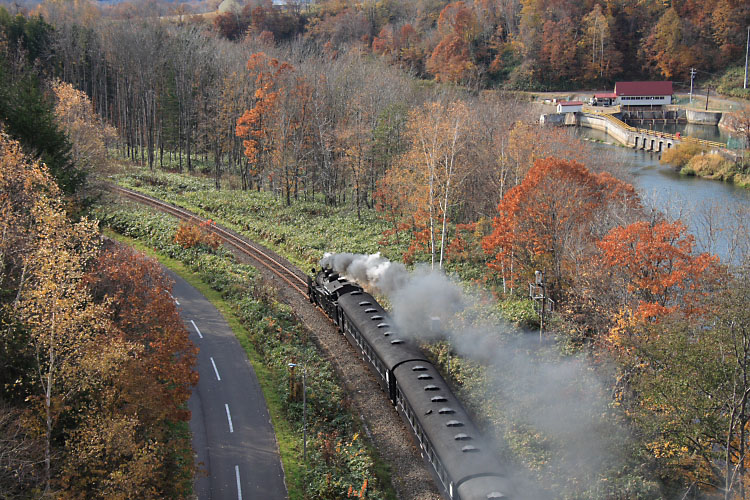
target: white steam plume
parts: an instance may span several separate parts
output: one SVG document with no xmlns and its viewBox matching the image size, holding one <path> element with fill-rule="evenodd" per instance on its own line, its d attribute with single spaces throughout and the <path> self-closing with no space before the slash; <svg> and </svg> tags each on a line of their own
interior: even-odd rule
<svg viewBox="0 0 750 500">
<path fill-rule="evenodd" d="M 410 336 L 420 341 L 446 339 L 454 353 L 480 362 L 487 367 L 488 392 L 484 396 L 505 422 L 503 426 L 531 434 L 542 434 L 543 446 L 547 448 L 546 463 L 541 472 L 547 485 L 565 483 L 573 485 L 567 496 L 572 497 L 601 487 L 600 477 L 607 468 L 618 468 L 622 464 L 619 451 L 627 440 L 627 435 L 606 417 L 610 400 L 605 387 L 587 361 L 580 357 L 558 357 L 552 344 L 540 349 L 538 334 L 531 335 L 499 319 L 487 320 L 488 300 L 477 290 L 467 292 L 461 284 L 440 271 L 434 271 L 423 265 L 410 273 L 401 263 L 392 263 L 379 254 L 367 255 L 342 253 L 325 255 L 320 263 L 347 278 L 388 297 L 391 304 L 391 316 L 401 335 Z M 535 492 L 529 498 L 541 498 L 545 496 L 531 485 L 538 481 L 530 479 L 523 487 Z M 440 328 L 433 328 L 435 316 L 440 318 Z M 499 428 L 494 431 L 495 436 L 503 436 L 504 430 Z M 546 355 L 539 354 L 546 349 Z"/>
</svg>

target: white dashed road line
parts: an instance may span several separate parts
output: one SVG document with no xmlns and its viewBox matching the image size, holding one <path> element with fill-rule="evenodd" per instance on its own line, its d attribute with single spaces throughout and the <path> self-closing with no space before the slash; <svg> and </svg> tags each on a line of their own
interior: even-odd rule
<svg viewBox="0 0 750 500">
<path fill-rule="evenodd" d="M 233 426 L 229 408 L 228 404 L 225 404 L 225 406 L 228 422 L 229 428 L 229 432 L 232 433 L 233 433 Z"/>
<path fill-rule="evenodd" d="M 190 321 L 195 329 L 197 333 L 202 340 L 203 336 L 197 326 L 193 320 L 190 320 Z"/>
<path fill-rule="evenodd" d="M 218 371 L 217 367 L 213 358 L 214 357 L 210 357 L 210 360 L 213 366 L 213 368 L 215 372 L 216 377 L 218 381 L 221 381 L 221 378 Z"/>
<path fill-rule="evenodd" d="M 235 471 L 237 487 L 237 494 L 238 500 L 242 500 L 242 496 L 240 480 L 239 467 L 238 465 L 235 465 Z"/>
</svg>

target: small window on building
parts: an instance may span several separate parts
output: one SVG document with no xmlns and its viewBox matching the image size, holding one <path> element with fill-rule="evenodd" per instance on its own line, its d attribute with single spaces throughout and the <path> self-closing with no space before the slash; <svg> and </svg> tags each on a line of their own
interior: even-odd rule
<svg viewBox="0 0 750 500">
<path fill-rule="evenodd" d="M 437 386 L 433 385 L 428 385 L 424 387 L 425 392 L 426 391 L 437 391 L 441 389 Z"/>
<path fill-rule="evenodd" d="M 454 436 L 454 440 L 461 441 L 467 441 L 472 439 L 471 437 L 464 433 L 459 433 Z"/>
<path fill-rule="evenodd" d="M 412 371 L 426 371 L 427 369 L 427 368 L 421 365 L 417 365 L 413 367 L 412 366 Z"/>
<path fill-rule="evenodd" d="M 367 308 L 365 311 L 365 313 L 376 313 L 377 311 L 377 309 L 373 308 Z"/>
<path fill-rule="evenodd" d="M 445 397 L 441 396 L 436 396 L 431 398 L 431 402 L 435 403 L 442 402 L 446 402 L 447 400 Z"/>
<path fill-rule="evenodd" d="M 433 377 L 431 375 L 427 374 L 421 374 L 418 376 L 418 380 L 426 380 L 433 379 Z"/>
<path fill-rule="evenodd" d="M 444 407 L 439 409 L 439 414 L 454 414 L 455 412 L 455 410 L 451 408 L 447 407 Z"/>
<path fill-rule="evenodd" d="M 448 427 L 461 427 L 464 425 L 463 422 L 456 420 L 451 420 L 446 423 L 447 428 Z"/>
<path fill-rule="evenodd" d="M 372 305 L 372 303 L 368 301 L 362 301 L 358 303 L 360 304 L 358 305 L 363 306 L 368 306 Z"/>
</svg>

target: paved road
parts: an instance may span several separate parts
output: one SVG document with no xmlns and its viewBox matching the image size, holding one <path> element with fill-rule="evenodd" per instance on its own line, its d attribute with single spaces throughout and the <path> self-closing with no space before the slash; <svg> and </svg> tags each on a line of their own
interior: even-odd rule
<svg viewBox="0 0 750 500">
<path fill-rule="evenodd" d="M 287 498 L 284 476 L 274 432 L 257 378 L 242 348 L 223 317 L 204 296 L 182 279 L 170 272 L 170 276 L 175 280 L 173 294 L 192 340 L 200 349 L 197 362 L 200 379 L 188 403 L 192 414 L 190 425 L 193 435 L 193 445 L 205 474 L 199 474 L 195 482 L 195 492 L 200 500 L 282 500 Z"/>
</svg>

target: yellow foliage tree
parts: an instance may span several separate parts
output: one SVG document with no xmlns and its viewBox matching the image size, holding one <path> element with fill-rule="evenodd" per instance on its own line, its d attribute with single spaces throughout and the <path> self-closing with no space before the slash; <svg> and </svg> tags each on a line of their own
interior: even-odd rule
<svg viewBox="0 0 750 500">
<path fill-rule="evenodd" d="M 58 81 L 52 85 L 57 101 L 55 107 L 55 115 L 58 123 L 67 134 L 72 144 L 72 154 L 75 164 L 80 168 L 87 170 L 102 166 L 106 159 L 108 145 L 116 139 L 116 132 L 114 128 L 103 122 L 94 111 L 89 98 L 84 92 L 75 89 L 71 84 Z"/>
</svg>

